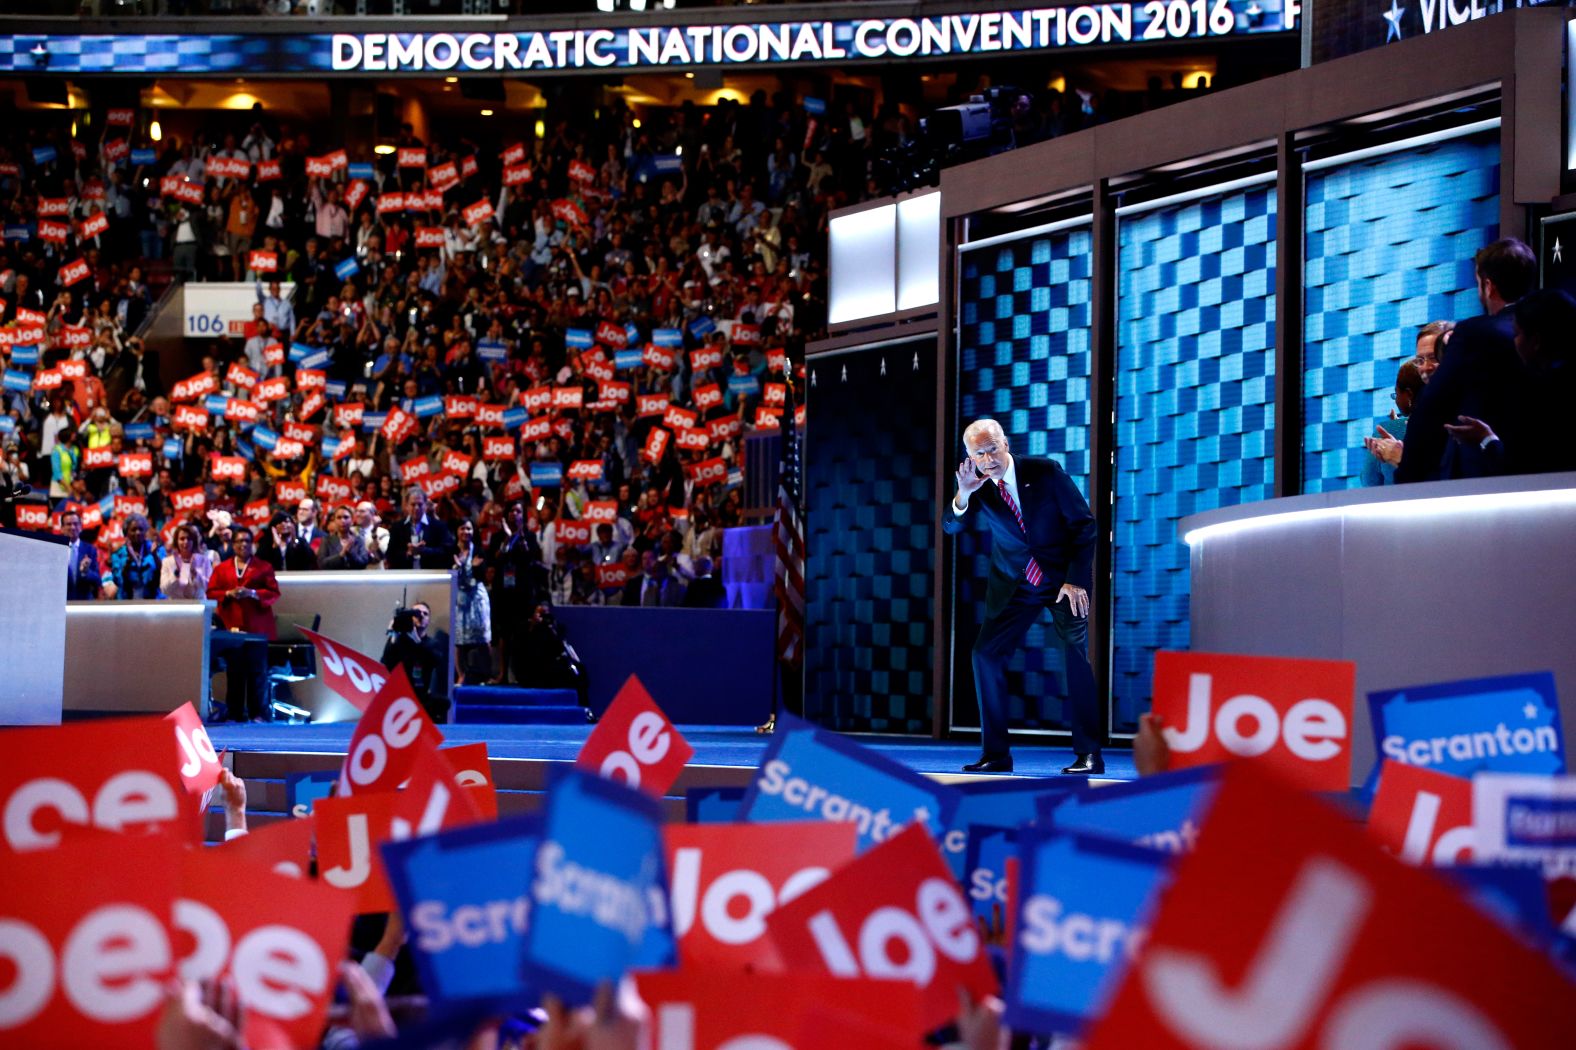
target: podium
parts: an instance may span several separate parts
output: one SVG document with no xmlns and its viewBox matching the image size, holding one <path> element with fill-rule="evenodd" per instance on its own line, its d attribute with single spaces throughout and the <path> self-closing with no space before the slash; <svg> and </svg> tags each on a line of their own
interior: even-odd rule
<svg viewBox="0 0 1576 1050">
<path fill-rule="evenodd" d="M 0 667 L 5 669 L 0 681 L 0 725 L 52 725 L 61 723 L 65 662 L 67 561 L 69 552 L 64 537 L 0 527 Z"/>
</svg>

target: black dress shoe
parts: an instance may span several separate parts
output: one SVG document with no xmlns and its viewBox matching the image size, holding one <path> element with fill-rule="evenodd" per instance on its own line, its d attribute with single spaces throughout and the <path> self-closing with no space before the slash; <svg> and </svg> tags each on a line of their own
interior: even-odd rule
<svg viewBox="0 0 1576 1050">
<path fill-rule="evenodd" d="M 997 757 L 983 756 L 977 761 L 963 766 L 962 771 L 970 773 L 1009 773 L 1013 771 L 1013 761 L 1010 755 Z"/>
<path fill-rule="evenodd" d="M 1097 775 L 1104 774 L 1105 768 L 1102 756 L 1098 753 L 1090 754 L 1076 754 L 1074 763 L 1062 770 L 1062 774 L 1075 775 Z"/>
</svg>

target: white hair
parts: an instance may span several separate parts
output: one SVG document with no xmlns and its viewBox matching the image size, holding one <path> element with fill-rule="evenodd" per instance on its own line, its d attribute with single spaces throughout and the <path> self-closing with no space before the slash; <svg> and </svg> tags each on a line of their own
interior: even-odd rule
<svg viewBox="0 0 1576 1050">
<path fill-rule="evenodd" d="M 966 445 L 972 440 L 982 436 L 992 437 L 1004 446 L 1009 443 L 1005 432 L 998 421 L 992 418 L 985 417 L 976 420 L 967 426 L 963 434 L 963 440 Z"/>
</svg>

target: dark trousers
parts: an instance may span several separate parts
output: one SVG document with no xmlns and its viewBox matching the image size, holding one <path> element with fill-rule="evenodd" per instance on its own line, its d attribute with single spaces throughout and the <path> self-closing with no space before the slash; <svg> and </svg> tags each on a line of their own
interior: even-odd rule
<svg viewBox="0 0 1576 1050">
<path fill-rule="evenodd" d="M 226 671 L 226 706 L 229 720 L 245 722 L 250 718 L 265 718 L 269 717 L 267 639 L 261 634 L 241 633 L 215 628 L 210 635 L 211 656 L 224 662 Z"/>
<path fill-rule="evenodd" d="M 1028 631 L 1047 607 L 1052 613 L 1054 626 L 1064 653 L 1067 678 L 1067 712 L 1074 751 L 1081 754 L 1099 753 L 1103 734 L 1093 672 L 1087 653 L 1087 619 L 1074 617 L 1067 601 L 1055 602 L 1062 581 L 1046 578 L 1037 588 L 1022 580 L 1006 606 L 983 623 L 973 649 L 973 666 L 981 719 L 982 753 L 990 757 L 1003 757 L 1010 753 L 1008 726 L 1009 698 L 1005 677 L 1006 666 Z"/>
</svg>

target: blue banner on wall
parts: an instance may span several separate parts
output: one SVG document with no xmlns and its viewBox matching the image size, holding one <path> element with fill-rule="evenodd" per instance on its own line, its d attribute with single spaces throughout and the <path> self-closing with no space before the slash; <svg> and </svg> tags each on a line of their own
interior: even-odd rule
<svg viewBox="0 0 1576 1050">
<path fill-rule="evenodd" d="M 529 880 L 531 915 L 523 946 L 524 974 L 540 990 L 555 992 L 571 1003 L 588 1003 L 600 981 L 617 982 L 627 970 L 668 965 L 674 958 L 662 837 L 662 815 L 659 803 L 648 795 L 595 775 L 571 769 L 562 772 L 550 783 L 539 846 Z"/>
<path fill-rule="evenodd" d="M 1015 1030 L 1076 1035 L 1088 1019 L 1098 1016 L 1142 940 L 1154 897 L 1168 877 L 1168 858 L 1162 853 L 1102 838 L 1029 827 L 1019 833 L 1020 880 L 1016 923 L 1006 990 L 1006 1022 Z"/>
<path fill-rule="evenodd" d="M 541 822 L 535 814 L 452 830 L 420 839 L 384 844 L 383 853 L 390 882 L 406 920 L 410 947 L 425 991 L 448 1009 L 458 1002 L 510 1000 L 524 995 L 527 988 L 518 968 L 530 915 L 528 881 L 541 841 Z"/>
<path fill-rule="evenodd" d="M 1467 778 L 1479 771 L 1558 774 L 1565 771 L 1562 730 L 1553 673 L 1545 672 L 1474 679 L 1369 693 L 1369 706 L 1378 757 Z M 1367 783 L 1370 791 L 1376 786 L 1377 764 Z"/>
<path fill-rule="evenodd" d="M 915 821 L 925 824 L 938 840 L 952 823 L 960 799 L 957 790 L 938 783 L 839 734 L 823 730 L 790 716 L 779 717 L 777 727 L 739 811 L 739 819 L 752 822 L 776 822 L 814 820 L 855 823 L 861 852 L 885 840 Z"/>
</svg>

